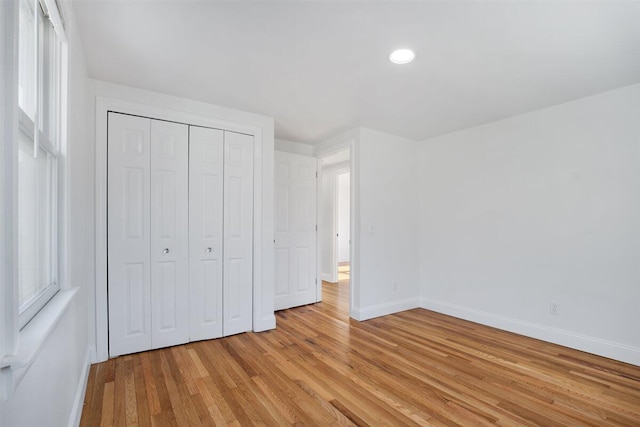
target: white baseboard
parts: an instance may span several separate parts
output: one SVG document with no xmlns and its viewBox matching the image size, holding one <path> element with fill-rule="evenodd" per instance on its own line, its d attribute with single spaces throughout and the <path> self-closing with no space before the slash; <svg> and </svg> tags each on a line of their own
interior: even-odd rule
<svg viewBox="0 0 640 427">
<path fill-rule="evenodd" d="M 72 408 L 68 424 L 68 427 L 78 427 L 80 423 L 84 402 L 86 390 L 91 363 L 92 358 L 91 353 L 92 355 L 91 349 L 87 349 L 86 355 L 83 363 L 83 367 L 78 384 L 77 389 Z"/>
<path fill-rule="evenodd" d="M 515 333 L 601 356 L 640 366 L 640 348 L 580 334 L 565 330 L 520 320 L 475 309 L 426 298 L 422 298 L 420 306 L 426 309 Z"/>
<path fill-rule="evenodd" d="M 359 321 L 362 321 L 390 314 L 392 314 L 420 307 L 420 298 L 411 298 L 406 300 L 392 301 L 387 303 L 366 307 L 357 307 L 353 306 L 351 312 L 351 317 Z"/>
<path fill-rule="evenodd" d="M 255 324 L 254 325 L 253 331 L 256 332 L 260 332 L 268 330 L 271 330 L 276 328 L 276 320 L 275 315 L 271 314 L 262 318 Z"/>
</svg>

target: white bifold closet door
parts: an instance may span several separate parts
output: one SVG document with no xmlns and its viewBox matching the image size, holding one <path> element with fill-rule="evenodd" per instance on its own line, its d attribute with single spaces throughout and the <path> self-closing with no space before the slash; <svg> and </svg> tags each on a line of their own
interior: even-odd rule
<svg viewBox="0 0 640 427">
<path fill-rule="evenodd" d="M 223 297 L 223 205 L 224 159 L 224 131 L 215 129 L 190 126 L 189 202 L 190 312 L 190 337 L 192 341 L 221 337 L 223 333 L 222 321 Z"/>
<path fill-rule="evenodd" d="M 151 176 L 151 301 L 152 349 L 189 342 L 189 323 L 188 319 L 189 307 L 189 278 L 188 213 L 188 172 L 189 130 L 187 125 L 156 120 L 151 120 L 151 160 L 150 164 Z"/>
<path fill-rule="evenodd" d="M 317 302 L 316 257 L 316 245 L 317 233 L 316 229 L 317 177 L 317 158 L 277 151 L 275 151 L 275 272 L 275 291 L 274 308 L 278 310 Z"/>
<path fill-rule="evenodd" d="M 214 129 L 190 126 L 189 234 L 190 238 L 190 336 L 191 341 L 221 337 L 248 331 L 252 329 L 253 267 L 253 136 Z"/>
<path fill-rule="evenodd" d="M 151 252 L 150 196 L 151 192 L 150 175 L 150 141 L 151 127 L 150 120 L 126 115 L 109 113 L 108 120 L 108 211 L 107 215 L 108 237 L 108 266 L 109 350 L 111 356 L 151 349 Z"/>
<path fill-rule="evenodd" d="M 248 331 L 252 329 L 253 266 L 253 136 L 115 113 L 108 113 L 108 262 L 109 334 L 110 356 L 114 356 Z"/>
<path fill-rule="evenodd" d="M 253 266 L 253 136 L 225 131 L 224 136 L 224 209 L 223 230 L 224 234 L 223 301 L 223 334 L 226 336 L 247 331 L 252 328 Z"/>
<path fill-rule="evenodd" d="M 188 288 L 188 194 L 188 126 L 109 112 L 108 172 L 108 255 L 110 352 L 112 356 L 188 342 L 188 296 L 186 292 Z"/>
</svg>

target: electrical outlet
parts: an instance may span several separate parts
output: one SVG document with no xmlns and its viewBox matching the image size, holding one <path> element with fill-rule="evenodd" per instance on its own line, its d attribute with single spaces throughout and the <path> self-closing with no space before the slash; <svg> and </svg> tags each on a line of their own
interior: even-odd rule
<svg viewBox="0 0 640 427">
<path fill-rule="evenodd" d="M 550 314 L 554 315 L 558 315 L 559 313 L 559 307 L 557 302 L 551 301 L 550 300 L 549 306 L 549 310 Z"/>
</svg>

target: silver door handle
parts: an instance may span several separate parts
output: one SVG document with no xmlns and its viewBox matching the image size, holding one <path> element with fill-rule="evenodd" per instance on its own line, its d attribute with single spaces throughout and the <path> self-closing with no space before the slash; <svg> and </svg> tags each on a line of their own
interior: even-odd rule
<svg viewBox="0 0 640 427">
<path fill-rule="evenodd" d="M 169 252 L 169 248 L 164 248 L 163 251 L 164 254 L 168 254 Z"/>
<path fill-rule="evenodd" d="M 212 249 L 213 248 L 209 247 L 206 249 L 207 253 L 211 253 L 212 251 Z"/>
</svg>

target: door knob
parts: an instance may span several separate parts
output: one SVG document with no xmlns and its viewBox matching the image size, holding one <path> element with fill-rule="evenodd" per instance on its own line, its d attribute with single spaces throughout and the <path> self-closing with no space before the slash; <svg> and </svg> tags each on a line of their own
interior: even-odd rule
<svg viewBox="0 0 640 427">
<path fill-rule="evenodd" d="M 209 247 L 206 249 L 207 253 L 211 253 L 212 251 L 212 249 L 213 248 Z"/>
<path fill-rule="evenodd" d="M 168 254 L 169 252 L 169 248 L 164 248 L 163 251 L 164 254 Z"/>
</svg>

